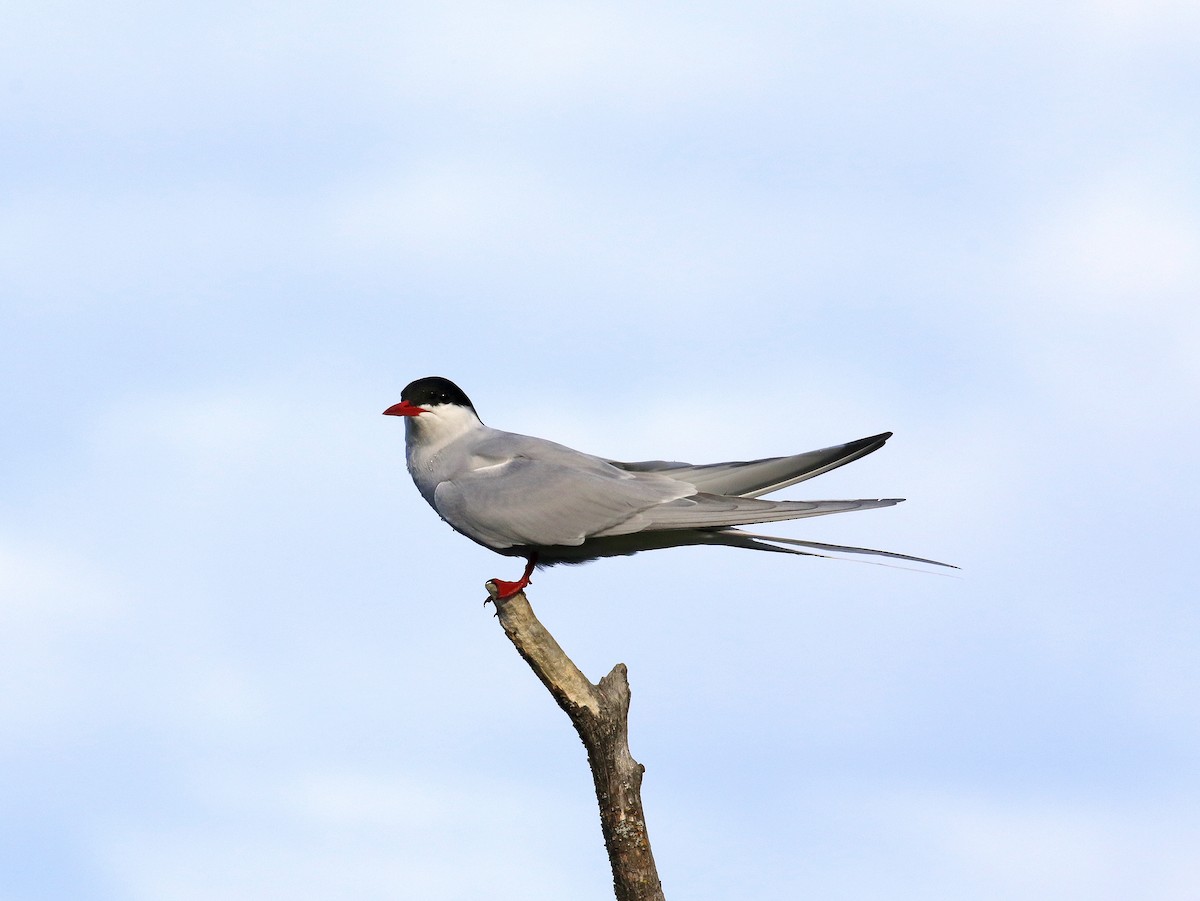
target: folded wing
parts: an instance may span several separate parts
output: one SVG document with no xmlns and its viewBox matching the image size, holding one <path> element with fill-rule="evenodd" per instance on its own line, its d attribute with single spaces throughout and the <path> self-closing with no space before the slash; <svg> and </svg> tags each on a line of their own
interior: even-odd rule
<svg viewBox="0 0 1200 901">
<path fill-rule="evenodd" d="M 786 550 L 762 543 L 769 540 L 813 549 L 806 553 L 834 548 L 826 545 L 738 533 L 729 527 L 892 506 L 901 498 L 800 501 L 757 500 L 759 495 L 808 479 L 868 454 L 882 446 L 891 432 L 803 454 L 752 461 L 697 465 L 659 461 L 624 463 L 604 460 L 540 439 L 497 433 L 496 439 L 475 446 L 472 466 L 434 488 L 434 505 L 443 518 L 458 531 L 493 549 L 614 546 L 603 553 L 629 553 L 645 546 L 702 543 L 735 544 L 769 550 Z M 847 549 L 857 553 L 892 554 L 861 549 Z"/>
<path fill-rule="evenodd" d="M 503 463 L 474 470 L 438 485 L 434 492 L 435 508 L 447 522 L 470 538 L 495 549 L 518 547 L 575 546 L 646 511 L 692 494 L 696 490 L 689 484 L 651 474 L 636 474 L 617 469 L 597 459 L 581 455 L 577 459 L 566 462 L 520 456 Z"/>
<path fill-rule="evenodd" d="M 646 531 L 719 529 L 740 525 L 797 519 L 843 512 L 892 506 L 903 499 L 873 499 L 810 501 L 765 501 L 756 499 L 699 493 L 691 496 L 655 505 L 638 512 L 621 522 L 593 534 L 598 537 Z"/>
<path fill-rule="evenodd" d="M 651 472 L 694 485 L 698 491 L 714 494 L 753 498 L 773 492 L 832 470 L 869 454 L 883 446 L 892 433 L 887 432 L 840 445 L 790 456 L 768 458 L 759 460 L 696 465 L 678 462 L 660 461 L 625 462 L 609 461 L 612 465 L 629 472 Z"/>
</svg>

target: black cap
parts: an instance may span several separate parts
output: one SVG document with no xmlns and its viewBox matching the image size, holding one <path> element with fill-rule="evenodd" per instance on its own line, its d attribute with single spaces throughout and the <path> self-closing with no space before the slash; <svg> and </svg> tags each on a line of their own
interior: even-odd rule
<svg viewBox="0 0 1200 901">
<path fill-rule="evenodd" d="M 466 407 L 474 410 L 473 404 L 464 392 L 453 382 L 443 377 L 431 376 L 413 381 L 402 390 L 401 399 L 415 406 L 429 406 L 445 404 L 451 404 Z"/>
</svg>

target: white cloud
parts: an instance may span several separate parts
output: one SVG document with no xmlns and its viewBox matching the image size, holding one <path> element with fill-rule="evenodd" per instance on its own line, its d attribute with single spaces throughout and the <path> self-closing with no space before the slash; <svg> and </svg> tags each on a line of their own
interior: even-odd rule
<svg viewBox="0 0 1200 901">
<path fill-rule="evenodd" d="M 617 106 L 633 114 L 746 85 L 761 72 L 761 59 L 752 42 L 744 39 L 740 21 L 710 7 L 704 15 L 681 18 L 652 8 L 585 3 L 569 6 L 536 2 L 519 4 L 478 3 L 436 8 L 433 15 L 395 23 L 398 46 L 389 49 L 397 88 L 402 94 L 446 98 L 508 115 L 525 110 L 560 106 L 587 96 L 601 110 Z"/>
<path fill-rule="evenodd" d="M 481 160 L 419 161 L 400 174 L 384 173 L 343 186 L 328 212 L 336 240 L 355 251 L 384 259 L 395 256 L 411 259 L 480 264 L 485 258 L 501 255 L 522 244 L 562 244 L 564 224 L 552 184 L 542 175 L 524 168 L 502 168 Z"/>
<path fill-rule="evenodd" d="M 453 786 L 407 776 L 311 771 L 293 776 L 258 774 L 243 784 L 226 780 L 204 788 L 205 799 L 220 798 L 223 823 L 216 829 L 123 830 L 118 836 L 97 836 L 97 850 L 126 897 L 173 901 L 196 899 L 320 899 L 347 895 L 365 899 L 407 897 L 446 899 L 556 897 L 603 898 L 608 890 L 601 867 L 606 867 L 598 828 L 590 861 L 575 860 L 573 848 L 555 850 L 554 830 L 567 825 L 559 813 L 562 802 L 527 786 L 517 789 L 497 781 L 459 780 Z"/>
<path fill-rule="evenodd" d="M 1051 897 L 1065 899 L 1124 899 L 1134 897 L 1184 900 L 1200 889 L 1189 850 L 1200 837 L 1200 824 L 1190 812 L 1156 800 L 1109 805 L 1072 801 L 920 794 L 871 800 L 862 814 L 868 817 L 886 810 L 885 828 L 924 846 L 920 858 L 942 860 L 941 866 L 958 873 L 974 898 Z"/>
<path fill-rule="evenodd" d="M 92 683 L 87 670 L 96 661 L 91 649 L 98 636 L 106 635 L 121 619 L 127 607 L 116 580 L 102 569 L 78 554 L 26 540 L 0 539 L 0 671 L 5 689 L 0 695 L 0 718 L 9 748 L 63 729 L 70 731 L 70 719 L 82 713 L 81 707 L 91 694 Z"/>
<path fill-rule="evenodd" d="M 1142 162 L 1135 167 L 1104 172 L 1086 182 L 1074 196 L 1060 197 L 1058 206 L 1049 210 L 1028 235 L 1024 263 L 1027 288 L 1039 297 L 1039 306 L 1068 307 L 1078 315 L 1109 315 L 1122 312 L 1139 314 L 1173 314 L 1185 322 L 1200 323 L 1194 298 L 1200 294 L 1200 214 L 1177 183 L 1185 174 L 1170 163 L 1155 167 Z"/>
<path fill-rule="evenodd" d="M 372 465 L 391 462 L 392 447 L 379 440 L 384 431 L 377 415 L 388 400 L 383 396 L 370 401 L 380 386 L 332 372 L 340 363 L 308 359 L 285 372 L 275 371 L 263 378 L 230 379 L 169 392 L 143 390 L 130 393 L 95 419 L 90 441 L 102 466 L 127 475 L 149 461 L 173 469 L 174 499 L 208 493 L 222 481 L 235 488 L 248 478 L 287 486 L 305 480 L 305 492 L 318 493 L 367 477 L 366 456 Z M 349 442 L 357 446 L 357 466 L 347 466 L 342 452 Z"/>
<path fill-rule="evenodd" d="M 1144 43 L 1183 44 L 1200 36 L 1200 9 L 1189 0 L 1149 0 L 1145 3 L 1138 0 L 1080 0 L 1078 6 L 1084 25 L 1090 25 L 1113 46 L 1136 46 Z"/>
<path fill-rule="evenodd" d="M 310 235 L 292 200 L 259 198 L 212 180 L 197 185 L 190 175 L 158 190 L 126 189 L 109 183 L 93 186 L 18 187 L 0 211 L 0 270 L 8 287 L 5 302 L 33 319 L 103 309 L 117 315 L 130 308 L 156 307 L 184 312 L 204 308 L 226 292 L 231 279 L 235 282 L 273 262 L 311 260 Z"/>
<path fill-rule="evenodd" d="M 1200 341 L 1200 309 L 1194 299 L 1200 295 L 1200 214 L 1177 184 L 1186 179 L 1184 170 L 1169 159 L 1118 162 L 1082 177 L 1073 189 L 1053 194 L 1033 220 L 1014 252 L 1011 290 L 1015 300 L 1004 313 L 1039 393 L 1061 411 L 1060 423 L 1093 430 L 1093 436 L 1102 435 L 1115 454 L 1136 432 L 1185 435 L 1194 430 L 1190 421 L 1177 412 L 1194 404 L 1200 383 L 1194 348 Z"/>
</svg>

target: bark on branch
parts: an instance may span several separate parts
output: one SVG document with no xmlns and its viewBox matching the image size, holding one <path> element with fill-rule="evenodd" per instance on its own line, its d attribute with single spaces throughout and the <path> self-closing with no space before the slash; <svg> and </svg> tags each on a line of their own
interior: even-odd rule
<svg viewBox="0 0 1200 901">
<path fill-rule="evenodd" d="M 496 601 L 496 587 L 490 582 L 486 583 L 497 610 L 497 616 L 508 638 L 571 720 L 585 746 L 599 804 L 602 829 L 612 869 L 616 901 L 665 901 L 646 830 L 640 791 L 644 767 L 631 757 L 628 746 L 628 714 L 630 695 L 625 664 L 618 664 L 597 684 L 590 683 L 536 617 L 523 592 L 507 600 Z"/>
</svg>

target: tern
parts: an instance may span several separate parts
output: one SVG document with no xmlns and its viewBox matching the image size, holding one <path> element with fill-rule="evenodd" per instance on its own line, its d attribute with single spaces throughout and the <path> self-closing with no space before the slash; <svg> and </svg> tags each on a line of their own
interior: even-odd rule
<svg viewBox="0 0 1200 901">
<path fill-rule="evenodd" d="M 884 445 L 891 432 L 797 455 L 701 465 L 663 461 L 622 462 L 584 453 L 551 441 L 490 428 L 482 422 L 468 396 L 453 381 L 435 376 L 417 379 L 402 389 L 400 402 L 387 408 L 383 414 L 405 417 L 407 467 L 421 495 L 454 530 L 497 553 L 526 559 L 525 571 L 517 581 L 492 580 L 496 600 L 511 598 L 528 586 L 535 568 L 679 546 L 718 545 L 812 556 L 827 556 L 827 551 L 872 555 L 940 566 L 952 565 L 900 553 L 749 533 L 733 527 L 897 505 L 902 498 L 800 501 L 769 501 L 759 497 L 819 475 L 870 454 Z"/>
</svg>

